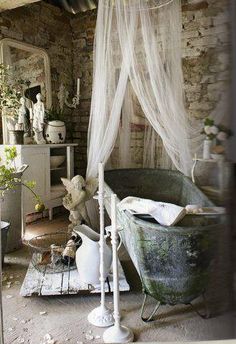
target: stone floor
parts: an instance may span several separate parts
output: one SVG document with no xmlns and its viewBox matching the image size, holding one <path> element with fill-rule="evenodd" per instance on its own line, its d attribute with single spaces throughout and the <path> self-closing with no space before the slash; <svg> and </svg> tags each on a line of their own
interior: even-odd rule
<svg viewBox="0 0 236 344">
<path fill-rule="evenodd" d="M 3 291 L 3 303 L 5 338 L 5 344 L 15 343 L 48 344 L 43 339 L 46 334 L 50 334 L 57 344 L 69 343 L 74 344 L 83 342 L 94 343 L 102 343 L 102 336 L 104 329 L 94 327 L 88 323 L 87 318 L 88 313 L 99 304 L 99 295 L 86 295 L 51 297 L 39 297 L 23 298 L 18 294 L 27 269 L 31 254 L 28 248 L 24 247 L 18 251 L 5 256 Z M 121 301 L 122 323 L 132 328 L 135 334 L 135 340 L 141 342 L 153 342 L 213 340 L 236 338 L 236 333 L 233 333 L 236 322 L 233 313 L 222 314 L 207 320 L 201 318 L 187 306 L 162 306 L 159 312 L 157 321 L 147 324 L 143 323 L 140 318 L 140 308 L 142 301 L 142 294 L 140 290 L 140 282 L 126 255 L 123 255 L 123 265 L 130 283 L 132 291 L 121 294 Z M 54 231 L 58 224 L 66 226 L 66 220 L 59 218 L 50 223 L 46 220 L 28 228 L 27 236 L 31 237 L 36 234 L 42 234 L 42 230 Z M 108 307 L 112 307 L 112 294 L 106 297 Z M 151 301 L 148 306 L 154 306 Z"/>
</svg>

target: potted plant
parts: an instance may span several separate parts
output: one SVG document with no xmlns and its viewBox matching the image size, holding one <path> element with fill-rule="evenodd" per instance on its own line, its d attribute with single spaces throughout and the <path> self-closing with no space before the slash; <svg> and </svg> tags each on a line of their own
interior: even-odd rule
<svg viewBox="0 0 236 344">
<path fill-rule="evenodd" d="M 16 162 L 17 154 L 16 147 L 5 147 L 4 152 L 4 157 L 0 157 L 0 227 L 1 231 L 0 238 L 0 333 L 1 339 L 3 336 L 3 324 L 2 301 L 2 265 L 7 244 L 8 229 L 4 228 L 4 224 L 7 224 L 9 228 L 9 224 L 2 222 L 2 208 L 2 202 L 4 198 L 6 192 L 9 190 L 16 189 L 19 185 L 23 185 L 30 190 L 33 194 L 36 202 L 35 209 L 37 211 L 43 211 L 45 207 L 43 203 L 40 198 L 33 190 L 35 183 L 31 181 L 26 181 L 22 182 L 21 178 L 24 170 L 27 168 L 27 165 L 20 169 L 16 169 Z M 19 232 L 19 228 L 21 229 L 21 220 L 17 227 L 21 241 L 21 230 Z M 15 211 L 16 204 L 11 206 L 12 212 L 16 212 Z M 19 197 L 19 202 L 21 202 L 21 197 Z M 17 198 L 15 196 L 14 201 L 15 202 Z"/>
<path fill-rule="evenodd" d="M 4 149 L 4 155 L 0 159 L 0 199 L 4 198 L 5 202 L 3 209 L 3 213 L 12 224 L 9 234 L 9 239 L 7 247 L 7 251 L 9 252 L 21 246 L 21 186 L 25 187 L 30 190 L 34 197 L 35 201 L 35 212 L 43 211 L 45 207 L 39 195 L 36 194 L 34 190 L 35 185 L 35 181 L 23 181 L 22 178 L 23 173 L 28 166 L 24 165 L 19 168 L 16 167 L 17 150 L 15 146 L 6 146 Z"/>
<path fill-rule="evenodd" d="M 215 124 L 213 119 L 207 118 L 204 121 L 204 127 L 202 133 L 206 135 L 206 137 L 204 141 L 203 152 L 203 158 L 206 159 L 211 159 L 209 158 L 218 159 L 223 159 L 224 157 L 225 150 L 226 148 L 224 143 L 232 134 L 231 130 L 226 127 L 225 126 L 220 124 L 218 125 Z"/>
<path fill-rule="evenodd" d="M 23 89 L 24 85 L 29 86 L 29 82 L 21 79 L 14 80 L 9 66 L 5 66 L 4 64 L 0 64 L 0 108 L 2 115 L 6 117 L 7 123 L 7 127 L 9 134 L 9 144 L 24 144 L 23 138 L 24 132 L 23 130 L 18 130 L 17 125 L 18 113 L 20 106 L 20 99 L 23 94 Z"/>
<path fill-rule="evenodd" d="M 52 108 L 46 111 L 45 114 L 46 125 L 45 130 L 45 136 L 47 143 L 57 144 L 59 143 L 63 143 L 65 142 L 66 132 L 66 127 L 64 121 L 64 114 L 62 110 L 58 109 L 52 107 Z"/>
</svg>

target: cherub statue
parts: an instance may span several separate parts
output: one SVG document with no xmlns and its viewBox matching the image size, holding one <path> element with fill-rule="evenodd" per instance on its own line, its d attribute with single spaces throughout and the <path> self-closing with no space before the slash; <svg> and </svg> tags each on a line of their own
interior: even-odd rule
<svg viewBox="0 0 236 344">
<path fill-rule="evenodd" d="M 44 104 L 41 99 L 41 95 L 39 92 L 36 96 L 37 102 L 34 104 L 33 109 L 33 130 L 35 135 L 34 138 L 37 144 L 45 144 L 46 142 L 43 136 L 44 120 L 45 115 L 45 111 Z"/>
<path fill-rule="evenodd" d="M 68 228 L 71 230 L 77 225 L 81 225 L 83 221 L 90 226 L 90 221 L 87 212 L 85 202 L 92 198 L 98 186 L 98 180 L 95 178 L 91 178 L 85 181 L 83 177 L 79 175 L 77 175 L 70 180 L 65 178 L 61 178 L 62 181 L 68 193 L 63 199 L 63 205 L 66 209 L 70 211 L 69 219 L 71 223 Z"/>
</svg>

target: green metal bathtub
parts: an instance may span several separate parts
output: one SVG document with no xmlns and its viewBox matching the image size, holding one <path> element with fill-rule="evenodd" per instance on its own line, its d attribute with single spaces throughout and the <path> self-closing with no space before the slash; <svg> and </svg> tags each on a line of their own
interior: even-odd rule
<svg viewBox="0 0 236 344">
<path fill-rule="evenodd" d="M 167 227 L 160 225 L 154 220 L 144 220 L 132 215 L 128 211 L 123 212 L 117 211 L 118 223 L 122 227 L 121 236 L 124 244 L 140 276 L 144 293 L 153 297 L 161 304 L 175 305 L 180 303 L 187 304 L 204 293 L 208 284 L 210 267 L 214 256 L 215 246 L 218 231 L 222 228 L 222 217 L 216 216 L 206 216 L 188 215 L 174 227 Z M 159 201 L 168 202 L 183 206 L 190 204 L 199 204 L 206 207 L 214 205 L 189 179 L 177 171 L 150 169 L 124 169 L 122 170 L 111 170 L 105 172 L 105 190 L 108 195 L 115 192 L 120 200 L 128 196 L 135 196 Z M 105 201 L 105 208 L 110 216 L 110 201 L 108 197 Z"/>
</svg>

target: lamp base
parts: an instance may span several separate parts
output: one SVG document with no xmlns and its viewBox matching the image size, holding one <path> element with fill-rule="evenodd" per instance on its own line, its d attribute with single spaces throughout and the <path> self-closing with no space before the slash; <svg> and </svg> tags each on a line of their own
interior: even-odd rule
<svg viewBox="0 0 236 344">
<path fill-rule="evenodd" d="M 128 343 L 133 342 L 134 338 L 134 334 L 133 334 L 132 330 L 124 326 L 119 325 L 119 326 L 114 325 L 105 331 L 103 335 L 103 341 L 106 343 Z"/>
<path fill-rule="evenodd" d="M 87 318 L 89 322 L 90 323 L 95 326 L 100 327 L 108 327 L 114 324 L 113 311 L 112 311 L 104 306 L 99 306 L 89 313 L 88 318 Z"/>
</svg>

